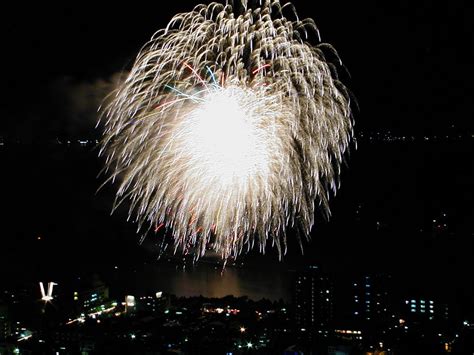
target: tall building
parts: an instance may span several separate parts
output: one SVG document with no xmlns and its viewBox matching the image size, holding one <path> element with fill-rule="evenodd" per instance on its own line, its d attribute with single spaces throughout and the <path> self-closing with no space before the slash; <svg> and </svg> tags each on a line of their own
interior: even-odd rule
<svg viewBox="0 0 474 355">
<path fill-rule="evenodd" d="M 109 300 L 109 288 L 103 284 L 98 284 L 93 288 L 82 292 L 74 291 L 73 296 L 73 301 L 78 304 L 78 309 L 82 311 L 89 312 L 95 310 Z"/>
<path fill-rule="evenodd" d="M 338 278 L 338 282 L 335 289 L 335 312 L 334 323 L 335 329 L 341 331 L 339 336 L 347 338 L 349 333 L 356 341 L 371 334 L 381 339 L 378 335 L 391 327 L 395 318 L 396 311 L 391 284 L 391 276 L 384 273 L 355 275 L 348 273 Z"/>
<path fill-rule="evenodd" d="M 5 342 L 5 341 L 7 337 L 10 333 L 10 325 L 8 319 L 8 306 L 5 304 L 0 302 L 0 343 Z"/>
<path fill-rule="evenodd" d="M 294 288 L 294 296 L 295 318 L 296 324 L 299 329 L 311 332 L 316 332 L 323 335 L 327 334 L 330 323 L 333 317 L 333 287 L 328 277 L 322 273 L 318 266 L 310 266 L 296 273 Z"/>
<path fill-rule="evenodd" d="M 380 323 L 390 319 L 393 310 L 391 298 L 390 285 L 391 278 L 390 275 L 382 274 L 378 274 L 374 275 L 367 275 L 354 279 L 352 286 L 352 300 L 349 302 L 352 304 L 351 311 L 355 320 L 360 321 Z"/>
<path fill-rule="evenodd" d="M 427 298 L 413 297 L 405 300 L 405 310 L 404 308 L 405 317 L 410 320 L 419 321 L 427 320 L 432 321 L 447 321 L 449 318 L 449 312 L 448 307 L 445 303 L 436 302 L 432 299 Z"/>
<path fill-rule="evenodd" d="M 155 313 L 164 310 L 168 304 L 169 298 L 161 292 L 158 292 L 153 295 L 142 296 L 138 298 L 137 307 L 137 311 L 140 312 Z"/>
</svg>

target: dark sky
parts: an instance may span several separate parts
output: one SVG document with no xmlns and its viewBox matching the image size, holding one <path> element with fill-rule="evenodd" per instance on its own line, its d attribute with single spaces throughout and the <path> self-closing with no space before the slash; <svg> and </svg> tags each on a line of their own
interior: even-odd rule
<svg viewBox="0 0 474 355">
<path fill-rule="evenodd" d="M 362 2 L 310 1 L 293 1 L 301 17 L 312 17 L 320 29 L 323 41 L 335 46 L 352 77 L 342 76 L 342 80 L 351 89 L 358 100 L 361 110 L 356 116 L 357 128 L 367 130 L 385 128 L 411 133 L 422 133 L 442 130 L 454 125 L 460 130 L 472 129 L 473 106 L 471 102 L 473 95 L 474 30 L 472 6 L 468 0 L 440 1 L 366 1 Z M 125 6 L 78 2 L 51 5 L 43 3 L 25 6 L 19 3 L 4 14 L 1 23 L 3 30 L 3 74 L 2 83 L 5 103 L 1 105 L 0 135 L 17 136 L 30 135 L 28 131 L 49 135 L 91 135 L 93 123 L 77 122 L 83 120 L 91 121 L 98 99 L 88 99 L 88 91 L 91 96 L 98 95 L 93 89 L 101 85 L 100 96 L 113 75 L 129 68 L 137 52 L 156 30 L 165 26 L 175 13 L 190 10 L 198 1 L 177 1 L 155 2 L 152 6 L 147 2 L 136 1 Z"/>
</svg>

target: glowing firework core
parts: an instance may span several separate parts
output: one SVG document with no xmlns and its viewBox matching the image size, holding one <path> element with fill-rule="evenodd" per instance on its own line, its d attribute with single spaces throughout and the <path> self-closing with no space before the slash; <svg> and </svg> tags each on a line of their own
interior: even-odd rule
<svg viewBox="0 0 474 355">
<path fill-rule="evenodd" d="M 252 112 L 252 108 L 245 104 L 245 100 L 255 100 L 255 94 L 236 87 L 230 87 L 206 96 L 203 104 L 189 115 L 188 119 L 183 120 L 183 123 L 189 131 L 189 150 L 198 164 L 202 165 L 205 172 L 202 177 L 208 185 L 210 181 L 229 188 L 231 184 L 244 184 L 246 180 L 268 171 L 267 148 L 262 136 L 266 132 L 259 132 L 259 124 L 262 119 L 256 112 Z"/>
</svg>

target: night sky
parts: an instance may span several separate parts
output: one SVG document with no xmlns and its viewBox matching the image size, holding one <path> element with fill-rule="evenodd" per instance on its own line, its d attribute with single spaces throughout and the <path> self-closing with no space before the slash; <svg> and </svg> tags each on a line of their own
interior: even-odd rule
<svg viewBox="0 0 474 355">
<path fill-rule="evenodd" d="M 318 26 L 323 40 L 336 48 L 348 72 L 340 71 L 341 79 L 357 98 L 360 109 L 355 111 L 356 132 L 390 131 L 400 135 L 441 135 L 447 133 L 473 134 L 474 59 L 474 12 L 469 1 L 404 1 L 323 2 L 294 0 L 299 17 L 312 17 Z M 17 4 L 4 13 L 1 23 L 3 36 L 2 75 L 3 102 L 0 108 L 0 135 L 6 140 L 19 140 L 26 144 L 49 141 L 59 138 L 88 138 L 101 136 L 95 128 L 98 104 L 122 72 L 130 68 L 138 51 L 155 31 L 165 26 L 174 14 L 193 9 L 195 1 L 135 2 L 113 5 L 77 3 L 53 5 L 38 3 L 33 5 Z M 343 188 L 334 203 L 332 224 L 322 226 L 323 234 L 334 228 L 340 234 L 346 233 L 338 224 L 363 205 L 361 212 L 370 214 L 370 223 L 383 222 L 395 227 L 385 234 L 353 237 L 345 235 L 342 243 L 329 240 L 316 245 L 314 256 L 307 260 L 325 261 L 341 272 L 340 260 L 367 265 L 387 262 L 387 270 L 407 276 L 412 272 L 434 283 L 440 274 L 468 300 L 473 293 L 474 281 L 468 270 L 473 258 L 472 197 L 472 140 L 461 147 L 440 147 L 411 150 L 406 146 L 389 147 L 387 156 L 362 142 L 360 149 L 354 151 L 348 168 L 343 175 Z M 43 199 L 43 203 L 30 205 L 8 196 L 9 212 L 5 214 L 6 225 L 5 239 L 17 234 L 14 230 L 26 215 L 28 234 L 38 229 L 47 234 L 48 223 L 38 221 L 61 210 L 53 201 L 69 202 L 63 197 L 70 187 L 61 185 L 53 162 L 43 157 L 46 176 L 38 169 L 30 172 L 21 161 L 14 163 L 17 172 L 3 171 L 4 196 L 14 188 L 21 198 Z M 441 243 L 429 236 L 417 237 L 415 230 L 430 228 L 428 221 L 448 210 L 456 234 Z M 107 216 L 112 200 L 102 196 L 101 200 L 85 199 L 96 216 Z M 22 185 L 27 181 L 40 181 L 43 191 Z M 94 182 L 95 170 L 75 178 Z M 97 186 L 76 187 L 82 193 L 92 195 Z M 450 262 L 439 262 L 444 250 L 449 254 Z M 346 250 L 336 251 L 336 245 L 345 245 Z M 121 234 L 122 241 L 126 233 L 135 229 L 131 227 Z M 82 236 L 76 236 L 75 242 L 80 245 Z M 18 174 L 29 175 L 28 177 L 18 180 Z M 68 169 L 74 169 L 74 163 L 68 162 Z M 38 207 L 49 212 L 35 212 Z M 439 270 L 428 272 L 438 264 Z M 353 249 L 359 256 L 349 255 Z M 409 264 L 400 261 L 406 257 Z"/>
<path fill-rule="evenodd" d="M 301 17 L 312 17 L 319 27 L 323 42 L 331 43 L 339 53 L 351 76 L 341 73 L 341 78 L 358 100 L 361 110 L 356 116 L 358 130 L 386 128 L 403 132 L 429 132 L 455 125 L 461 130 L 472 127 L 473 106 L 471 102 L 474 93 L 472 65 L 474 61 L 472 7 L 468 1 L 459 0 L 444 2 L 403 0 L 387 2 L 366 1 L 362 2 L 318 2 L 296 1 L 294 3 Z M 143 44 L 176 13 L 190 10 L 196 4 L 190 0 L 169 2 L 158 2 L 154 5 L 139 1 L 125 6 L 107 6 L 98 4 L 50 5 L 14 6 L 2 20 L 4 51 L 2 81 L 7 97 L 1 109 L 3 113 L 0 132 L 20 136 L 33 127 L 37 133 L 47 132 L 51 135 L 87 133 L 93 125 L 75 122 L 52 122 L 44 116 L 65 120 L 72 109 L 66 94 L 83 85 L 95 86 L 99 80 L 109 81 L 113 75 L 130 68 L 136 54 Z"/>
</svg>

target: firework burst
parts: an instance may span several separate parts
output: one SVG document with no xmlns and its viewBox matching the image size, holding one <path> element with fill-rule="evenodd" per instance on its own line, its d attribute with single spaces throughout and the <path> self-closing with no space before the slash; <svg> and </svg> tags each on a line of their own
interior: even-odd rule
<svg viewBox="0 0 474 355">
<path fill-rule="evenodd" d="M 119 180 L 116 205 L 124 201 L 130 201 L 129 215 L 137 221 L 139 230 L 146 232 L 163 228 L 170 230 L 174 240 L 175 251 L 196 249 L 196 258 L 204 254 L 206 248 L 212 248 L 225 259 L 238 254 L 257 243 L 263 252 L 268 240 L 279 249 L 280 255 L 286 251 L 286 228 L 290 226 L 300 230 L 307 238 L 314 223 L 315 205 L 320 204 L 325 212 L 329 213 L 328 200 L 330 192 L 337 189 L 340 163 L 352 137 L 351 112 L 349 98 L 344 87 L 338 82 L 331 64 L 325 59 L 323 46 L 337 56 L 332 47 L 322 44 L 314 47 L 305 41 L 308 31 L 318 32 L 312 19 L 299 20 L 294 11 L 290 11 L 293 21 L 284 16 L 285 8 L 278 0 L 265 0 L 257 6 L 248 7 L 245 0 L 239 12 L 228 4 L 198 5 L 192 12 L 176 15 L 165 29 L 158 31 L 140 52 L 127 78 L 113 94 L 111 101 L 104 111 L 104 135 L 101 153 L 106 156 L 106 167 L 112 180 Z"/>
</svg>

